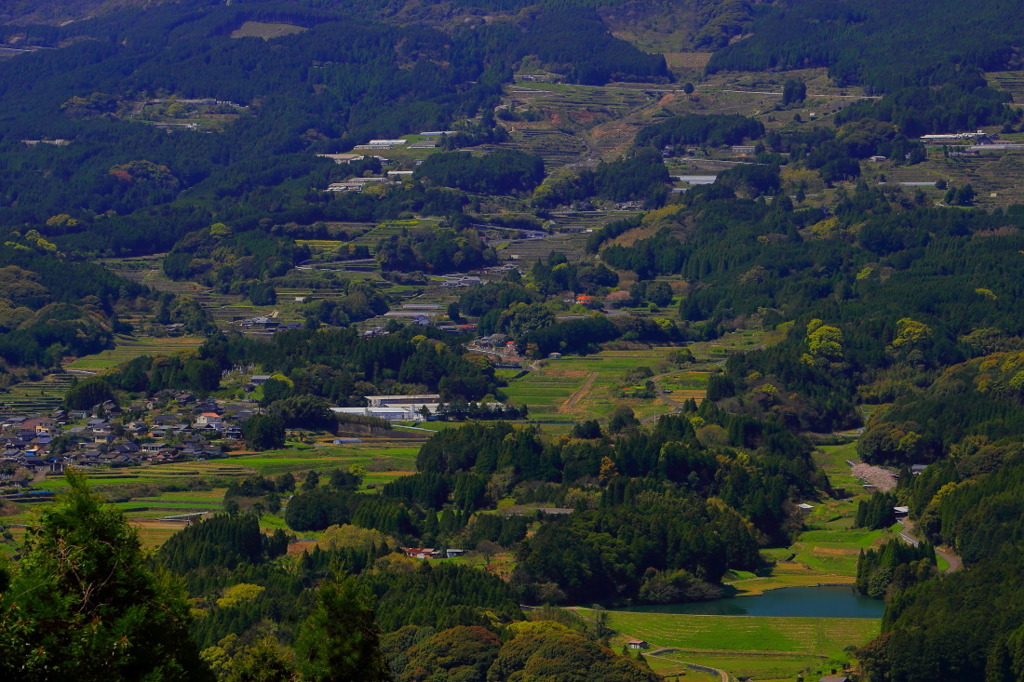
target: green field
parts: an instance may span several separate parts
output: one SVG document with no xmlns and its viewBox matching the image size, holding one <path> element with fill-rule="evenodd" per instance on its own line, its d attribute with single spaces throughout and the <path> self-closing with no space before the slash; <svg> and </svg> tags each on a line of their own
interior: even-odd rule
<svg viewBox="0 0 1024 682">
<path fill-rule="evenodd" d="M 676 348 L 667 346 L 629 350 L 609 350 L 587 356 L 575 356 L 544 360 L 537 364 L 539 368 L 512 382 L 502 392 L 510 402 L 529 406 L 529 418 L 534 421 L 569 423 L 587 419 L 607 419 L 619 404 L 629 406 L 641 420 L 677 410 L 683 401 L 692 398 L 699 401 L 703 399 L 709 373 L 718 369 L 730 353 L 742 350 L 748 350 L 763 342 L 765 334 L 755 331 L 733 332 L 713 342 L 702 342 L 687 345 L 698 362 L 683 368 L 675 368 L 668 364 L 667 355 Z M 656 374 L 653 378 L 660 394 L 652 399 L 621 398 L 616 395 L 616 389 L 623 386 L 625 373 L 640 367 L 648 367 Z"/>
<path fill-rule="evenodd" d="M 867 496 L 857 479 L 853 477 L 846 460 L 856 460 L 855 443 L 851 444 L 820 446 L 814 453 L 815 463 L 824 470 L 834 488 L 847 490 L 852 496 L 839 499 L 823 497 L 819 500 L 808 500 L 815 507 L 804 515 L 804 529 L 791 546 L 763 550 L 762 555 L 774 564 L 768 575 L 756 576 L 744 574 L 726 580 L 741 593 L 754 594 L 777 588 L 826 584 L 846 584 L 854 581 L 858 556 L 861 550 L 879 546 L 893 536 L 891 529 L 873 530 L 852 527 L 859 501 Z"/>
<path fill-rule="evenodd" d="M 200 511 L 215 512 L 222 509 L 226 485 L 232 480 L 256 474 L 273 477 L 289 472 L 298 473 L 309 471 L 325 472 L 357 465 L 365 467 L 368 472 L 364 480 L 364 490 L 371 492 L 396 478 L 414 472 L 416 455 L 422 441 L 381 440 L 341 446 L 317 447 L 306 444 L 297 444 L 285 449 L 231 456 L 223 459 L 117 468 L 106 467 L 89 469 L 86 473 L 89 483 L 97 494 L 114 501 L 114 506 L 123 511 L 139 530 L 144 546 L 156 547 L 183 527 L 183 523 L 159 521 L 162 517 Z M 36 520 L 43 503 L 22 503 L 16 505 L 19 513 L 0 518 L 2 524 L 30 524 Z M 67 479 L 57 474 L 35 483 L 33 489 L 60 492 L 67 487 Z M 265 530 L 284 527 L 282 517 L 265 514 L 260 521 Z"/>
<path fill-rule="evenodd" d="M 820 670 L 849 659 L 849 654 L 842 650 L 848 646 L 863 644 L 879 633 L 880 621 L 872 619 L 848 618 L 805 618 L 726 616 L 707 616 L 626 612 L 609 612 L 609 625 L 625 638 L 643 639 L 649 643 L 652 654 L 659 649 L 669 648 L 677 650 L 666 655 L 670 658 L 720 668 L 739 676 L 750 676 L 754 679 L 791 679 L 803 670 Z M 585 618 L 593 618 L 594 611 L 587 609 L 577 609 Z"/>
</svg>

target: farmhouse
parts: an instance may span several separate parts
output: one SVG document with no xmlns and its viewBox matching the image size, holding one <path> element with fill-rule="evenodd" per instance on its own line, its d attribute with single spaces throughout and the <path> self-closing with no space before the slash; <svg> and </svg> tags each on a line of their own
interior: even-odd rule
<svg viewBox="0 0 1024 682">
<path fill-rule="evenodd" d="M 202 428 L 210 428 L 219 429 L 223 427 L 223 422 L 221 416 L 213 412 L 204 412 L 197 417 L 195 423 L 196 426 Z"/>
<path fill-rule="evenodd" d="M 440 556 L 440 552 L 433 548 L 423 548 L 403 547 L 401 548 L 407 557 L 417 559 L 426 559 L 437 558 Z"/>
</svg>

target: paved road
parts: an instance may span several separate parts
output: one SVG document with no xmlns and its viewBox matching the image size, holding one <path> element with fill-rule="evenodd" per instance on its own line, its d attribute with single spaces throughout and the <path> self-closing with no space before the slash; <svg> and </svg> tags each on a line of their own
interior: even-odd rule
<svg viewBox="0 0 1024 682">
<path fill-rule="evenodd" d="M 948 564 L 947 573 L 952 573 L 962 568 L 962 559 L 957 555 L 945 548 L 935 548 L 936 554 L 944 559 Z M 901 539 L 912 545 L 917 546 L 920 541 L 915 531 L 913 522 L 907 519 L 901 519 L 899 522 L 904 530 L 899 534 Z"/>
</svg>

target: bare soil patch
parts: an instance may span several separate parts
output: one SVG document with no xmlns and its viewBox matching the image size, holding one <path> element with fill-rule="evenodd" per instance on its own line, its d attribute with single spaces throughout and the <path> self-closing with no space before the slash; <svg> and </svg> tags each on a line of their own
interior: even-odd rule
<svg viewBox="0 0 1024 682">
<path fill-rule="evenodd" d="M 703 69 L 707 65 L 711 58 L 713 53 L 709 52 L 669 52 L 663 54 L 667 65 L 670 70 L 679 68 L 696 69 Z"/>
</svg>

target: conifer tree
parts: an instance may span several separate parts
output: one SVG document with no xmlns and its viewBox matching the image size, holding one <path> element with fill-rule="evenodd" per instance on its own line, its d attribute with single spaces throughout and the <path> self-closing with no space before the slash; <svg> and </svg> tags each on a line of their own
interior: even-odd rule
<svg viewBox="0 0 1024 682">
<path fill-rule="evenodd" d="M 390 679 L 388 667 L 379 647 L 379 632 L 368 592 L 351 576 L 347 576 L 336 569 L 333 577 L 325 581 L 318 590 L 316 606 L 303 625 L 295 645 L 299 669 L 304 680 L 320 682 L 371 682 Z"/>
<path fill-rule="evenodd" d="M 13 569 L 9 585 L 0 598 L 0 678 L 10 680 L 66 680 L 86 681 L 148 680 L 198 680 L 211 679 L 189 635 L 190 621 L 188 603 L 166 574 L 156 573 L 146 566 L 139 538 L 122 513 L 104 504 L 90 492 L 83 476 L 68 472 L 69 491 L 51 507 L 43 511 L 39 525 L 29 529 L 21 562 Z"/>
</svg>

